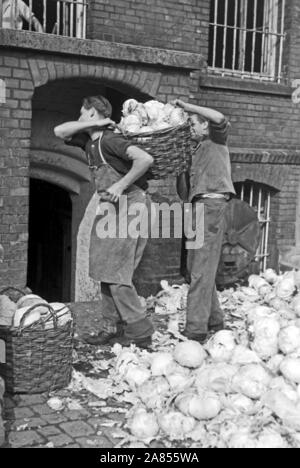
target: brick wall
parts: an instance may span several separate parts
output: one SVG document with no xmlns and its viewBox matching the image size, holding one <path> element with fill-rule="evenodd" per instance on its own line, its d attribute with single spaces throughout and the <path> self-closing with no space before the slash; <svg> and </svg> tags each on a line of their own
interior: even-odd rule
<svg viewBox="0 0 300 468">
<path fill-rule="evenodd" d="M 0 449 L 3 444 L 5 440 L 5 434 L 3 422 L 3 413 L 2 415 L 3 409 L 3 404 L 4 386 L 4 382 L 2 378 L 0 376 Z"/>
<path fill-rule="evenodd" d="M 248 148 L 261 148 L 289 150 L 295 150 L 300 147 L 300 134 L 298 130 L 300 122 L 299 105 L 292 104 L 291 95 L 279 95 L 271 93 L 250 92 L 244 92 L 241 86 L 234 90 L 226 90 L 222 88 L 202 87 L 195 97 L 195 101 L 201 105 L 214 107 L 226 115 L 230 120 L 232 126 L 230 140 L 231 147 Z"/>
<path fill-rule="evenodd" d="M 7 285 L 25 286 L 27 279 L 28 221 L 29 205 L 30 146 L 32 146 L 32 100 L 35 89 L 54 81 L 72 79 L 93 80 L 96 87 L 97 81 L 103 86 L 108 84 L 130 95 L 157 97 L 165 102 L 179 96 L 186 100 L 189 98 L 190 86 L 189 70 L 162 69 L 141 64 L 131 65 L 106 61 L 97 61 L 85 58 L 72 58 L 41 54 L 29 55 L 23 52 L 15 52 L 6 49 L 1 51 L 0 64 L 0 78 L 6 82 L 6 102 L 0 105 L 1 126 L 0 131 L 0 173 L 1 177 L 0 198 L 0 240 L 5 252 L 4 262 L 0 264 L 0 284 Z M 166 245 L 163 249 L 168 257 L 168 265 L 169 271 L 179 270 L 179 260 L 178 249 Z M 43 139 L 44 150 L 52 149 L 59 143 L 51 140 L 54 138 L 50 129 Z M 164 191 L 170 195 L 169 184 L 164 182 Z M 157 184 L 153 183 L 152 188 L 153 192 L 158 192 Z M 68 97 L 68 88 L 66 87 L 64 96 Z M 49 95 L 56 91 L 50 88 Z M 61 81 L 61 88 L 67 86 Z M 78 107 L 81 98 L 78 93 Z M 50 107 L 45 101 L 45 109 Z M 77 206 L 73 200 L 73 209 Z M 62 113 L 60 119 L 65 120 Z"/>
<path fill-rule="evenodd" d="M 6 102 L 0 105 L 1 124 L 0 129 L 0 203 L 1 207 L 0 216 L 1 229 L 0 240 L 3 246 L 5 254 L 4 261 L 1 265 L 1 284 L 25 284 L 26 277 L 27 244 L 28 234 L 27 227 L 29 183 L 29 157 L 31 114 L 30 89 L 33 89 L 32 80 L 28 67 L 27 61 L 22 59 L 17 53 L 6 53 L 2 51 L 0 59 L 0 77 L 5 80 L 6 88 Z"/>
<path fill-rule="evenodd" d="M 198 1 L 194 0 L 91 0 L 88 34 L 90 38 L 156 47 L 189 51 L 206 54 L 207 46 L 206 36 L 207 32 L 207 20 L 209 12 L 209 0 Z"/>
</svg>

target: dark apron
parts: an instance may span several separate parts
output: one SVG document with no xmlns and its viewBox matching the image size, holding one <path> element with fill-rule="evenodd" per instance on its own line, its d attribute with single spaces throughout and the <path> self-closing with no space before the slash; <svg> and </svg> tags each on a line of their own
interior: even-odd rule
<svg viewBox="0 0 300 468">
<path fill-rule="evenodd" d="M 89 271 L 90 277 L 97 281 L 113 284 L 120 284 L 131 285 L 134 272 L 136 265 L 136 254 L 141 248 L 142 243 L 146 246 L 145 236 L 142 240 L 140 235 L 134 237 L 126 235 L 126 228 L 132 225 L 133 220 L 137 219 L 137 214 L 127 215 L 133 204 L 138 204 L 138 217 L 148 221 L 148 214 L 151 208 L 151 199 L 143 190 L 135 185 L 130 186 L 123 194 L 127 197 L 121 197 L 120 201 L 116 203 L 101 201 L 101 191 L 104 195 L 106 190 L 123 177 L 105 161 L 101 149 L 101 137 L 99 140 L 99 152 L 103 163 L 94 166 L 90 166 L 99 196 L 99 211 L 101 210 L 103 214 L 97 214 L 95 218 L 91 234 L 89 258 Z M 112 226 L 116 226 L 116 232 L 113 236 L 103 238 L 102 234 L 99 238 L 99 226 L 105 224 Z M 122 225 L 123 229 L 119 232 L 118 226 Z"/>
</svg>

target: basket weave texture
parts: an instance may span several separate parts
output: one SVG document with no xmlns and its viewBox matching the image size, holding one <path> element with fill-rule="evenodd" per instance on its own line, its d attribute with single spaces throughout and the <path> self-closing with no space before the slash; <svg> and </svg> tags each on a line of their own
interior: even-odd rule
<svg viewBox="0 0 300 468">
<path fill-rule="evenodd" d="M 74 319 L 63 326 L 57 326 L 57 320 L 55 314 L 52 308 L 51 312 L 53 323 L 53 328 L 45 329 L 43 320 L 36 322 L 29 327 L 23 328 L 23 320 L 18 328 L 0 327 L 0 340 L 5 341 L 6 355 L 6 360 L 5 364 L 0 364 L 0 375 L 5 381 L 6 392 L 15 394 L 17 393 L 34 394 L 48 392 L 66 387 L 70 382 L 72 374 L 72 359 L 74 328 Z M 31 310 L 42 305 L 41 303 L 31 308 Z"/>
<path fill-rule="evenodd" d="M 173 128 L 160 131 L 156 131 L 151 133 L 137 134 L 128 134 L 124 135 L 127 139 L 147 152 L 153 157 L 154 161 L 149 172 L 149 179 L 162 179 L 172 176 L 176 176 L 184 172 L 188 171 L 191 163 L 192 148 L 191 131 L 191 127 L 190 123 L 187 123 Z"/>
</svg>

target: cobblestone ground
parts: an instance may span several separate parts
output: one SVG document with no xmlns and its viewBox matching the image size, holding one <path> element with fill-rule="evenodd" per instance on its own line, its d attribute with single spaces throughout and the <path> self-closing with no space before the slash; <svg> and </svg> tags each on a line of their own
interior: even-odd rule
<svg viewBox="0 0 300 468">
<path fill-rule="evenodd" d="M 3 448 L 19 448 L 23 447 L 38 448 L 51 448 L 55 447 L 66 448 L 111 448 L 117 445 L 123 437 L 120 433 L 120 427 L 124 421 L 127 408 L 113 400 L 101 401 L 89 393 L 82 391 L 73 395 L 66 389 L 52 394 L 63 399 L 71 397 L 76 399 L 82 406 L 81 410 L 71 410 L 67 407 L 63 410 L 58 412 L 51 409 L 47 404 L 49 394 L 35 395 L 6 395 L 4 416 L 6 433 L 6 442 Z M 80 336 L 86 332 L 99 330 L 101 321 L 100 306 L 91 303 L 73 306 L 76 310 L 77 326 L 79 337 L 75 344 L 77 356 L 75 369 L 90 377 L 105 377 L 105 371 L 96 373 L 89 363 L 91 359 L 105 360 L 111 357 L 109 346 L 100 348 L 81 345 Z"/>
</svg>

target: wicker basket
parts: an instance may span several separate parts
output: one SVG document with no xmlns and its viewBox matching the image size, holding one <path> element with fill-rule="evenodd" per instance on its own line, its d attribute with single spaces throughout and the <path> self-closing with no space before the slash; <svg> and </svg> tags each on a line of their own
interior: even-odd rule
<svg viewBox="0 0 300 468">
<path fill-rule="evenodd" d="M 154 158 L 154 162 L 149 172 L 149 179 L 161 179 L 177 175 L 188 170 L 190 166 L 192 150 L 191 131 L 191 127 L 190 123 L 186 123 L 186 124 L 164 130 L 141 134 L 129 134 L 123 135 L 133 143 L 149 153 Z"/>
<path fill-rule="evenodd" d="M 72 372 L 72 360 L 74 325 L 74 319 L 63 326 L 58 327 L 58 323 L 56 314 L 50 306 L 46 304 L 36 304 L 29 309 L 22 319 L 19 328 L 0 327 L 0 340 L 5 341 L 6 351 L 6 364 L 0 364 L 0 375 L 5 381 L 6 391 L 13 394 L 20 393 L 32 394 L 48 392 L 66 387 L 70 383 Z M 43 319 L 25 328 L 23 326 L 25 318 L 31 311 L 40 306 L 47 307 L 51 315 L 51 319 L 53 322 L 53 328 L 49 329 L 45 329 L 45 320 Z"/>
</svg>

